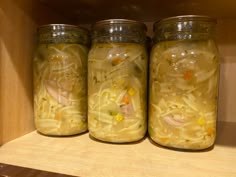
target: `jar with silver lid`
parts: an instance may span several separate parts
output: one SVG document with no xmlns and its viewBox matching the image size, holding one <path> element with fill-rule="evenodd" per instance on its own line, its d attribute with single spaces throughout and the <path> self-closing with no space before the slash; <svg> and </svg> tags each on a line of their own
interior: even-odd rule
<svg viewBox="0 0 236 177">
<path fill-rule="evenodd" d="M 149 134 L 152 140 L 161 145 L 173 148 L 192 150 L 198 150 L 207 148 L 213 145 L 215 140 L 216 134 L 217 106 L 218 100 L 219 66 L 219 56 L 217 46 L 214 37 L 215 28 L 216 24 L 216 20 L 205 16 L 200 16 L 190 15 L 188 16 L 180 16 L 164 19 L 159 21 L 154 24 L 154 45 L 152 49 L 150 63 L 150 76 L 149 99 Z"/>
<path fill-rule="evenodd" d="M 93 28 L 92 39 L 92 47 L 89 53 L 88 62 L 88 120 L 89 132 L 91 136 L 97 139 L 108 142 L 119 143 L 131 142 L 139 140 L 143 138 L 146 132 L 146 94 L 147 72 L 147 66 L 146 37 L 146 26 L 142 23 L 133 20 L 121 19 L 110 19 L 108 20 L 100 21 L 95 24 Z"/>
<path fill-rule="evenodd" d="M 47 135 L 61 136 L 72 135 L 84 132 L 87 130 L 87 77 L 87 59 L 88 47 L 87 47 L 89 40 L 87 31 L 74 25 L 56 24 L 51 24 L 38 27 L 38 43 L 33 62 L 34 68 L 34 116 L 36 129 L 41 133 Z"/>
</svg>

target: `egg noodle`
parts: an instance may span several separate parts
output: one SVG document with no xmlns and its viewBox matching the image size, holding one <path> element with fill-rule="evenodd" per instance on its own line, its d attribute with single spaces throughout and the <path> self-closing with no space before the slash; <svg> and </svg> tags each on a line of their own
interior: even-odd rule
<svg viewBox="0 0 236 177">
<path fill-rule="evenodd" d="M 128 43 L 95 43 L 89 53 L 88 74 L 88 121 L 89 131 L 92 136 L 100 140 L 119 143 L 122 142 L 129 142 L 139 140 L 145 135 L 146 129 L 146 79 L 147 75 L 146 71 L 147 63 L 147 54 L 144 46 L 138 44 Z"/>
<path fill-rule="evenodd" d="M 34 59 L 34 100 L 35 124 L 38 131 L 44 134 L 51 135 L 70 135 L 80 133 L 87 130 L 86 116 L 87 106 L 86 78 L 87 70 L 87 57 L 88 49 L 82 45 L 78 44 L 65 44 L 40 44 Z"/>
<path fill-rule="evenodd" d="M 149 134 L 154 141 L 162 145 L 171 147 L 187 149 L 202 149 L 210 146 L 215 142 L 217 109 L 219 61 L 213 41 L 205 41 L 182 42 L 175 41 L 161 42 L 155 45 L 151 55 L 150 72 L 150 94 L 149 117 Z"/>
</svg>

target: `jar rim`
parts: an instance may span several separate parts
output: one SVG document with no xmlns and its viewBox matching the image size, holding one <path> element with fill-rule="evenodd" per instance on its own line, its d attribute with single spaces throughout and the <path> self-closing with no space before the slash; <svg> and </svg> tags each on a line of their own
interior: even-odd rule
<svg viewBox="0 0 236 177">
<path fill-rule="evenodd" d="M 217 19 L 214 18 L 209 16 L 201 15 L 181 15 L 179 16 L 175 16 L 169 17 L 156 21 L 153 25 L 154 28 L 153 28 L 155 31 L 155 27 L 158 25 L 171 22 L 176 21 L 176 22 L 189 21 L 201 21 L 205 22 L 214 23 L 216 24 L 217 23 Z"/>
<path fill-rule="evenodd" d="M 69 29 L 72 29 L 80 31 L 86 33 L 87 35 L 89 34 L 89 30 L 85 28 L 75 25 L 67 24 L 44 24 L 46 25 L 42 25 L 37 28 L 37 32 L 40 33 L 44 31 L 51 30 L 56 30 L 67 29 L 65 28 Z"/>
<path fill-rule="evenodd" d="M 95 28 L 102 25 L 118 24 L 132 24 L 141 26 L 146 32 L 147 30 L 147 26 L 145 24 L 140 21 L 133 20 L 129 19 L 107 19 L 105 20 L 101 20 L 96 22 L 93 26 L 93 28 Z"/>
</svg>

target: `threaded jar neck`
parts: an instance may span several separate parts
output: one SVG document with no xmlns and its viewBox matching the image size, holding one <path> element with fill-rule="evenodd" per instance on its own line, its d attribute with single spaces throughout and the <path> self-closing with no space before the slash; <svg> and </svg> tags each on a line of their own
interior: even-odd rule
<svg viewBox="0 0 236 177">
<path fill-rule="evenodd" d="M 38 33 L 38 42 L 41 43 L 77 43 L 82 44 L 87 46 L 89 43 L 89 35 L 88 31 L 84 29 L 74 25 L 60 24 L 51 24 L 47 25 L 44 25 L 39 27 L 37 31 Z"/>
<path fill-rule="evenodd" d="M 162 41 L 171 40 L 205 40 L 214 38 L 215 34 L 216 19 L 207 16 L 191 15 L 186 15 L 182 16 L 179 16 L 163 19 L 154 23 L 154 28 L 153 26 L 154 32 L 155 34 L 153 39 L 154 43 Z"/>
<path fill-rule="evenodd" d="M 107 43 L 116 42 L 121 43 L 119 42 L 132 43 L 141 43 L 145 44 L 146 40 L 146 25 L 140 22 L 132 20 L 124 19 L 107 19 L 109 20 L 104 20 L 96 22 L 93 27 L 92 40 L 96 43 Z"/>
</svg>

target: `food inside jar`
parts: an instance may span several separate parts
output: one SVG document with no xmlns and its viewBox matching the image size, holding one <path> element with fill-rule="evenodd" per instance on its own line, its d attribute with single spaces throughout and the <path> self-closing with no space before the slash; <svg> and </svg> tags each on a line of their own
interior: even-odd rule
<svg viewBox="0 0 236 177">
<path fill-rule="evenodd" d="M 120 143 L 136 141 L 140 139 L 145 135 L 146 129 L 146 79 L 147 75 L 146 71 L 147 63 L 147 56 L 145 47 L 139 44 L 129 43 L 95 43 L 89 53 L 88 74 L 88 97 L 89 101 L 88 108 L 88 125 L 90 134 L 97 139 L 104 141 Z"/>
<path fill-rule="evenodd" d="M 151 54 L 150 75 L 150 79 L 149 130 L 149 134 L 154 141 L 162 145 L 170 147 L 186 149 L 202 149 L 210 147 L 215 142 L 216 128 L 217 106 L 218 92 L 219 60 L 217 54 L 217 50 L 213 41 L 209 40 L 210 41 L 180 41 L 171 41 L 161 42 L 155 45 Z"/>
<path fill-rule="evenodd" d="M 34 60 L 34 104 L 35 124 L 38 131 L 47 135 L 71 135 L 83 132 L 87 130 L 86 116 L 87 104 L 86 80 L 87 70 L 87 56 L 88 50 L 85 46 L 78 44 L 69 44 L 62 43 L 58 44 L 40 44 L 36 52 Z"/>
</svg>

